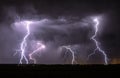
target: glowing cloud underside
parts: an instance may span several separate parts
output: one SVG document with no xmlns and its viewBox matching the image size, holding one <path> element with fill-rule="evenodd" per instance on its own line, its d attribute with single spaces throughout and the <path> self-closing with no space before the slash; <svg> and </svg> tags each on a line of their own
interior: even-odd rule
<svg viewBox="0 0 120 78">
<path fill-rule="evenodd" d="M 28 64 L 30 59 L 31 60 L 35 63 L 33 64 L 36 64 L 36 59 L 34 58 L 33 57 L 34 54 L 38 52 L 42 52 L 42 49 L 43 51 L 46 47 L 47 46 L 43 44 L 42 41 L 37 41 L 39 42 L 35 41 L 36 42 L 35 45 L 32 45 L 35 47 L 32 51 L 31 53 L 27 54 L 28 55 L 28 59 L 26 55 L 27 50 L 26 48 L 28 47 L 27 43 L 27 39 L 28 40 L 31 33 L 30 29 L 32 25 L 30 24 L 35 23 L 36 24 L 37 23 L 41 24 L 40 25 L 46 22 L 47 21 L 49 21 L 45 19 L 43 20 L 35 22 L 37 21 L 24 21 L 18 22 L 22 25 L 23 25 L 26 31 L 25 36 L 23 38 L 21 43 L 20 44 L 20 54 L 21 54 L 19 63 L 22 64 L 23 64 L 24 60 L 26 64 Z M 104 60 L 105 64 L 108 64 L 108 59 L 106 54 L 105 51 L 100 48 L 99 43 L 95 38 L 96 37 L 99 30 L 99 17 L 98 19 L 97 17 L 93 19 L 94 24 L 95 22 L 94 28 L 95 32 L 94 30 L 94 34 L 91 38 L 94 42 L 96 46 L 95 50 L 89 55 L 88 56 L 88 60 L 89 58 L 89 57 L 96 53 L 96 51 L 98 51 L 102 53 L 104 57 Z M 72 64 L 77 63 L 75 59 L 75 53 L 72 49 L 70 44 L 69 46 L 62 46 L 59 48 L 63 49 L 64 47 L 67 51 L 68 53 L 69 51 L 72 55 L 71 65 Z"/>
</svg>

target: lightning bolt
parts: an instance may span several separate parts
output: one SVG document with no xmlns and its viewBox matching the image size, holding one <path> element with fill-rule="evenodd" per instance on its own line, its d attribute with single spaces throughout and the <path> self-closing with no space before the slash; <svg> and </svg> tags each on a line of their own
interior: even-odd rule
<svg viewBox="0 0 120 78">
<path fill-rule="evenodd" d="M 20 62 L 18 63 L 22 64 L 22 60 L 26 59 L 25 60 L 27 65 L 28 64 L 28 60 L 26 56 L 25 55 L 25 50 L 27 46 L 27 39 L 30 34 L 30 26 L 31 22 L 29 21 L 25 21 L 21 23 L 25 23 L 24 24 L 26 28 L 27 33 L 26 34 L 23 39 L 20 45 L 21 55 Z"/>
<path fill-rule="evenodd" d="M 60 48 L 64 48 L 70 51 L 72 55 L 72 59 L 71 64 L 73 64 L 77 61 L 75 61 L 75 56 L 74 51 L 69 47 L 71 46 L 63 46 Z"/>
<path fill-rule="evenodd" d="M 15 22 L 16 27 L 18 25 L 19 27 L 20 24 L 24 25 L 25 29 L 26 29 L 26 33 L 22 40 L 22 42 L 20 44 L 20 50 L 17 50 L 21 52 L 20 60 L 19 63 L 22 64 L 23 64 L 23 60 L 25 60 L 26 64 L 28 64 L 28 60 L 25 54 L 27 45 L 27 40 L 29 36 L 31 33 L 30 29 L 30 25 L 33 23 L 42 25 L 46 22 L 48 22 L 48 19 L 43 19 L 39 21 L 25 21 Z M 37 51 L 35 49 L 35 51 L 33 53 Z M 16 53 L 13 55 L 16 55 L 17 51 Z M 36 49 L 39 50 L 39 49 L 40 48 Z"/>
<path fill-rule="evenodd" d="M 41 49 L 45 49 L 46 46 L 40 42 L 37 43 L 38 47 L 38 48 L 33 51 L 33 52 L 29 54 L 29 58 L 31 61 L 32 59 L 35 65 L 36 63 L 36 59 L 31 56 L 36 53 L 38 53 L 36 52 L 43 50 Z"/>
<path fill-rule="evenodd" d="M 108 63 L 107 59 L 108 61 L 107 55 L 104 50 L 101 49 L 99 45 L 99 43 L 95 38 L 97 35 L 99 23 L 99 21 L 97 17 L 92 20 L 96 23 L 94 27 L 95 29 L 94 35 L 90 38 L 95 42 L 96 48 L 93 53 L 92 52 L 89 56 L 88 54 L 88 58 L 94 54 L 95 54 L 95 53 L 97 50 L 103 54 L 104 56 L 104 60 L 105 64 L 109 64 Z"/>
</svg>

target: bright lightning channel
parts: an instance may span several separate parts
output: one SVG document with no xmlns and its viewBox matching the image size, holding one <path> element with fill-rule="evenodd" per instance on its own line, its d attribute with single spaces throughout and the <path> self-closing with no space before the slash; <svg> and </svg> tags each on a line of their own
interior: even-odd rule
<svg viewBox="0 0 120 78">
<path fill-rule="evenodd" d="M 99 43 L 95 38 L 97 35 L 99 25 L 99 21 L 97 17 L 92 20 L 95 22 L 94 30 L 95 29 L 94 35 L 90 38 L 95 42 L 96 48 L 93 53 L 92 52 L 89 56 L 88 54 L 88 59 L 91 55 L 95 54 L 95 53 L 97 50 L 103 54 L 104 56 L 104 60 L 105 64 L 108 64 L 108 60 L 107 55 L 104 50 L 101 49 L 99 45 Z"/>
<path fill-rule="evenodd" d="M 31 61 L 32 59 L 35 65 L 36 63 L 36 59 L 31 56 L 39 51 L 41 51 L 41 50 L 46 48 L 46 46 L 40 42 L 37 42 L 37 46 L 38 48 L 33 51 L 33 52 L 29 54 L 29 58 Z"/>
<path fill-rule="evenodd" d="M 19 63 L 22 64 L 23 64 L 23 60 L 25 60 L 25 63 L 28 64 L 28 60 L 25 54 L 26 49 L 27 45 L 27 40 L 30 34 L 31 34 L 30 27 L 30 26 L 32 23 L 37 24 L 41 24 L 41 25 L 49 21 L 47 20 L 49 19 L 43 19 L 39 21 L 25 21 L 15 22 L 15 25 L 20 25 L 18 24 L 24 25 L 25 29 L 26 29 L 26 33 L 24 37 L 23 38 L 22 42 L 20 44 L 20 49 L 21 55 Z M 15 52 L 15 54 L 16 54 L 16 53 Z"/>
<path fill-rule="evenodd" d="M 25 55 L 25 50 L 27 46 L 27 39 L 30 34 L 30 24 L 33 22 L 29 21 L 23 21 L 22 24 L 23 22 L 26 28 L 27 33 L 26 34 L 23 39 L 20 45 L 21 53 L 21 55 L 20 62 L 18 63 L 22 64 L 24 62 L 22 62 L 25 58 L 26 64 L 28 64 L 28 60 L 26 56 Z"/>
<path fill-rule="evenodd" d="M 71 48 L 70 46 L 63 46 L 60 48 L 64 48 L 70 51 L 72 55 L 72 59 L 71 64 L 73 64 L 77 61 L 75 61 L 75 56 L 74 52 Z"/>
</svg>

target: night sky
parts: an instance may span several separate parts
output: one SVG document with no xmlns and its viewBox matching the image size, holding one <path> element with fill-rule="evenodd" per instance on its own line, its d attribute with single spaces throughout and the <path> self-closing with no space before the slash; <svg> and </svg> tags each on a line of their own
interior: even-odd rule
<svg viewBox="0 0 120 78">
<path fill-rule="evenodd" d="M 46 21 L 46 23 L 39 27 L 38 23 L 38 28 L 34 29 L 32 35 L 30 35 L 29 39 L 30 39 L 29 43 L 31 44 L 32 43 L 31 39 L 37 40 L 41 40 L 46 44 L 48 48 L 46 50 L 42 55 L 38 56 L 35 55 L 38 64 L 63 64 L 70 63 L 71 59 L 71 54 L 69 53 L 65 54 L 65 50 L 63 48 L 62 52 L 59 52 L 58 49 L 59 46 L 70 45 L 72 45 L 75 50 L 76 55 L 76 61 L 80 64 L 89 64 L 103 63 L 103 58 L 102 54 L 98 52 L 89 59 L 89 61 L 87 60 L 87 56 L 91 53 L 92 53 L 95 47 L 95 46 L 94 42 L 89 38 L 93 35 L 94 30 L 92 26 L 93 26 L 93 22 L 92 24 L 90 20 L 90 17 L 95 16 L 102 16 L 102 19 L 100 23 L 100 29 L 99 33 L 97 37 L 97 40 L 101 43 L 100 46 L 106 53 L 109 59 L 109 63 L 112 59 L 120 59 L 120 41 L 119 43 L 120 38 L 119 33 L 120 29 L 119 14 L 119 2 L 114 1 L 99 0 L 101 1 L 88 1 L 82 0 L 84 1 L 76 0 L 46 0 L 18 0 L 20 1 L 14 0 L 3 0 L 5 1 L 0 1 L 0 49 L 0 64 L 4 64 L 2 63 L 9 64 L 19 64 L 20 55 L 19 51 L 14 57 L 14 53 L 15 54 L 17 49 L 19 49 L 19 45 L 22 39 L 23 39 L 24 33 L 23 29 L 18 29 L 13 26 L 14 22 L 25 19 L 30 20 L 35 20 L 48 19 L 48 21 Z M 28 53 L 30 52 L 28 48 Z M 27 53 L 26 56 L 28 57 Z"/>
</svg>

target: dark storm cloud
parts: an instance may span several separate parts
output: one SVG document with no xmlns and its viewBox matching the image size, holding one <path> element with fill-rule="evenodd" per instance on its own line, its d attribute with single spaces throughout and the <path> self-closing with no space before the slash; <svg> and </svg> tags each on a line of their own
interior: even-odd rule
<svg viewBox="0 0 120 78">
<path fill-rule="evenodd" d="M 35 30 L 31 31 L 33 35 L 30 35 L 29 40 L 30 38 L 30 43 L 31 41 L 31 40 L 35 40 L 42 41 L 40 40 L 44 41 L 45 44 L 47 48 L 46 48 L 45 52 L 43 52 L 39 54 L 39 51 L 37 55 L 35 53 L 34 58 L 38 59 L 37 60 L 37 63 L 40 63 L 38 62 L 45 64 L 43 63 L 48 64 L 53 64 L 57 63 L 61 64 L 64 63 L 64 59 L 62 55 L 61 57 L 61 51 L 58 49 L 62 46 L 66 46 L 70 45 L 74 48 L 73 49 L 75 48 L 75 50 L 79 49 L 78 52 L 78 54 L 80 50 L 80 55 L 82 55 L 78 58 L 80 58 L 84 61 L 86 61 L 85 57 L 87 57 L 87 53 L 88 51 L 85 47 L 86 51 L 85 51 L 79 47 L 73 47 L 77 45 L 80 46 L 83 44 L 88 44 L 90 41 L 88 36 L 89 34 L 89 30 L 86 26 L 86 24 L 84 27 L 84 22 L 78 21 L 77 22 L 72 19 L 71 20 L 70 22 L 68 19 L 64 19 L 64 21 L 58 18 L 59 19 L 49 19 L 51 18 L 47 19 L 46 18 L 44 19 L 40 19 L 43 20 L 47 20 L 43 23 L 42 24 L 40 20 L 40 23 L 36 24 L 34 24 L 30 25 L 34 28 L 31 29 L 35 28 L 33 29 Z M 17 28 L 13 27 L 15 31 L 16 33 L 18 29 Z M 23 34 L 23 30 L 22 28 L 21 30 L 18 31 L 22 31 L 22 32 L 18 32 Z M 71 59 L 71 56 L 72 56 L 70 52 L 69 54 L 71 55 L 68 59 Z M 40 57 L 36 56 L 39 55 L 40 55 Z M 36 28 L 33 27 L 38 27 Z M 32 50 L 31 51 L 32 53 Z"/>
<path fill-rule="evenodd" d="M 118 3 L 116 2 L 109 2 L 103 1 L 93 2 L 91 1 L 87 2 L 81 1 L 83 2 L 68 0 L 70 1 L 56 1 L 58 2 L 43 0 L 45 1 L 39 1 L 29 0 L 31 1 L 3 2 L 0 6 L 1 11 L 0 16 L 1 16 L 0 21 L 1 22 L 0 27 L 0 36 L 1 34 L 0 41 L 0 55 L 2 59 L 0 59 L 0 63 L 18 63 L 19 61 L 19 53 L 15 56 L 12 55 L 16 52 L 14 51 L 19 48 L 19 45 L 22 39 L 24 34 L 22 34 L 19 32 L 15 31 L 11 25 L 12 24 L 16 21 L 25 19 L 34 20 L 49 19 L 46 23 L 41 26 L 40 25 L 42 24 L 38 24 L 38 28 L 37 28 L 33 31 L 33 35 L 31 35 L 31 41 L 34 36 L 35 41 L 36 40 L 43 40 L 48 47 L 46 51 L 42 53 L 40 57 L 35 56 L 36 59 L 37 57 L 38 63 L 43 63 L 48 64 L 53 63 L 60 63 L 62 64 L 64 59 L 61 54 L 62 52 L 64 56 L 64 51 L 60 52 L 58 47 L 65 45 L 70 45 L 74 47 L 75 51 L 77 50 L 77 52 L 76 57 L 80 59 L 78 63 L 87 63 L 87 58 L 86 60 L 87 55 L 91 53 L 95 47 L 94 43 L 90 40 L 90 38 L 93 34 L 94 29 L 93 28 L 93 24 L 86 22 L 82 21 L 88 16 L 100 14 L 108 13 L 109 16 L 109 21 L 106 22 L 111 24 L 104 24 L 106 25 L 103 29 L 100 36 L 97 37 L 100 39 L 98 39 L 101 43 L 103 47 L 102 47 L 109 55 L 109 57 L 115 58 L 116 56 L 119 57 L 119 27 L 119 22 L 115 21 L 118 15 L 116 11 L 118 8 Z M 94 60 L 95 59 L 94 63 L 101 58 L 96 58 L 97 56 L 90 59 Z M 111 14 L 110 16 L 109 14 L 110 12 Z M 67 58 L 71 58 L 71 55 L 70 57 Z M 89 62 L 92 63 L 92 61 Z"/>
<path fill-rule="evenodd" d="M 85 22 L 81 22 L 79 21 L 77 22 L 71 19 L 72 23 L 68 22 L 70 21 L 65 19 L 66 20 L 65 22 L 57 21 L 55 21 L 59 19 L 55 19 L 53 20 L 49 19 L 51 22 L 47 24 L 43 24 L 43 26 L 40 26 L 40 28 L 36 30 L 38 32 L 36 33 L 35 34 L 37 38 L 37 39 L 41 39 L 41 38 L 46 41 L 57 41 L 59 43 L 63 43 L 59 45 L 63 45 L 76 44 L 84 42 L 82 43 L 84 43 L 88 41 L 89 41 L 88 37 L 90 30 L 89 28 L 92 28 L 92 26 L 87 28 L 86 25 L 85 27 L 83 23 Z M 61 23 L 63 24 L 60 24 Z"/>
</svg>

